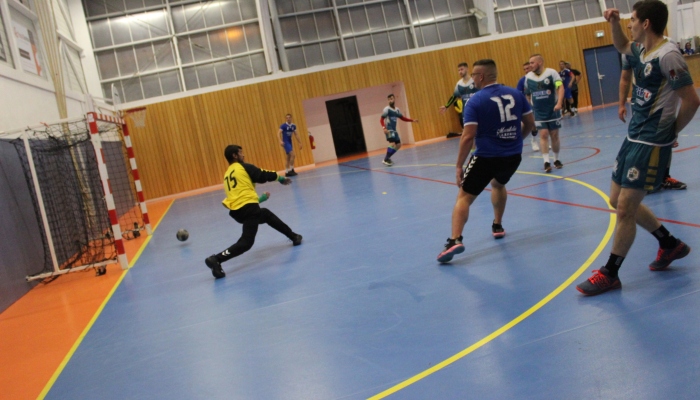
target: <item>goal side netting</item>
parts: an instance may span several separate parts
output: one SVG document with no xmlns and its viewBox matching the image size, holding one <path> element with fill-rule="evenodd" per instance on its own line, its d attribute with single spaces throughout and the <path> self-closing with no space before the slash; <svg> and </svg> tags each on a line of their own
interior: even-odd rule
<svg viewBox="0 0 700 400">
<path fill-rule="evenodd" d="M 129 135 L 124 121 L 117 117 L 88 112 L 85 118 L 44 125 L 40 128 L 29 128 L 17 137 L 10 139 L 16 150 L 22 165 L 42 239 L 44 266 L 38 266 L 35 274 L 27 276 L 27 280 L 41 279 L 68 272 L 93 268 L 104 273 L 107 264 L 120 263 L 123 269 L 129 268 L 123 242 L 151 233 L 151 229 Z"/>
</svg>

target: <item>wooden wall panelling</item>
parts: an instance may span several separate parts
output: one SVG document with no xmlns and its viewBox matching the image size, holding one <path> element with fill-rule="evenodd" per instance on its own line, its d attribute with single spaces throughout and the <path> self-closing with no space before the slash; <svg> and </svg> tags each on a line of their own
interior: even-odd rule
<svg viewBox="0 0 700 400">
<path fill-rule="evenodd" d="M 582 49 L 608 43 L 595 40 L 595 30 L 605 30 L 605 40 L 610 40 L 609 25 L 605 22 L 596 24 L 460 46 L 436 51 L 360 64 L 265 82 L 149 105 L 147 128 L 132 128 L 146 196 L 152 198 L 221 183 L 221 175 L 226 166 L 222 151 L 227 144 L 236 143 L 244 147 L 249 160 L 264 168 L 282 170 L 284 161 L 284 152 L 279 145 L 277 131 L 287 111 L 293 114 L 304 147 L 297 155 L 297 166 L 313 163 L 313 157 L 309 147 L 307 126 L 303 116 L 302 102 L 307 99 L 403 81 L 411 116 L 422 121 L 413 127 L 416 140 L 430 139 L 460 129 L 451 109 L 443 116 L 437 111 L 451 94 L 458 77 L 455 66 L 465 60 L 472 67 L 474 61 L 484 58 L 494 58 L 499 68 L 499 81 L 513 87 L 522 75 L 521 64 L 537 51 L 545 57 L 547 67 L 558 70 L 558 61 L 564 59 L 583 72 L 584 68 Z M 585 76 L 580 85 L 580 106 L 590 104 Z"/>
</svg>

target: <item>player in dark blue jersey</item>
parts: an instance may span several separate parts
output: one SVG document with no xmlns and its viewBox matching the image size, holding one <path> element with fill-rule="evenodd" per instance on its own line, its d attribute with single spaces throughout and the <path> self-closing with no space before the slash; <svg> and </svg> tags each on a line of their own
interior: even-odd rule
<svg viewBox="0 0 700 400">
<path fill-rule="evenodd" d="M 288 113 L 285 117 L 285 122 L 280 127 L 278 133 L 280 136 L 280 145 L 284 148 L 286 155 L 286 161 L 285 168 L 287 177 L 296 176 L 297 174 L 294 170 L 295 153 L 293 149 L 292 140 L 292 135 L 297 139 L 300 151 L 302 148 L 302 143 L 296 130 L 297 129 L 296 125 L 292 122 L 292 115 Z"/>
<path fill-rule="evenodd" d="M 524 138 L 534 129 L 535 124 L 531 106 L 523 94 L 514 89 L 497 83 L 497 69 L 494 60 L 487 59 L 474 62 L 472 77 L 479 90 L 464 107 L 464 128 L 460 143 L 456 167 L 456 176 L 457 184 L 460 188 L 452 216 L 452 234 L 443 250 L 436 259 L 440 262 L 448 262 L 457 254 L 464 252 L 462 232 L 468 219 L 470 206 L 490 182 L 492 187 L 491 200 L 494 210 L 494 220 L 492 226 L 492 234 L 497 239 L 506 236 L 501 223 L 507 199 L 506 185 L 520 164 Z M 476 149 L 465 169 L 464 164 L 475 141 Z"/>
</svg>

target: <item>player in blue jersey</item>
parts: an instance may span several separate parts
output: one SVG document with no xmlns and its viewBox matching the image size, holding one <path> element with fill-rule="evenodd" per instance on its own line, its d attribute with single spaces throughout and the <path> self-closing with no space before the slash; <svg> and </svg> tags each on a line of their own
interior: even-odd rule
<svg viewBox="0 0 700 400">
<path fill-rule="evenodd" d="M 559 159 L 560 144 L 559 131 L 561 124 L 561 112 L 564 93 L 563 83 L 557 71 L 544 67 L 544 58 L 539 54 L 535 54 L 529 58 L 531 70 L 526 76 L 525 85 L 525 92 L 531 99 L 536 125 L 540 135 L 540 148 L 544 162 L 544 170 L 549 174 L 552 170 L 549 157 L 550 139 L 551 137 L 551 147 L 554 157 L 553 164 L 558 170 L 564 166 Z"/>
<path fill-rule="evenodd" d="M 562 60 L 559 64 L 560 69 L 559 74 L 562 80 L 564 88 L 564 96 L 565 100 L 564 107 L 565 108 L 562 114 L 568 113 L 572 116 L 576 116 L 571 107 L 573 103 L 572 86 L 574 82 L 574 75 L 572 71 L 567 66 L 567 62 Z"/>
<path fill-rule="evenodd" d="M 456 181 L 460 188 L 452 216 L 452 233 L 443 250 L 436 259 L 440 262 L 449 262 L 455 255 L 464 252 L 462 232 L 468 219 L 470 206 L 490 182 L 492 188 L 491 199 L 494 211 L 494 219 L 492 225 L 492 234 L 496 240 L 505 236 L 502 221 L 507 199 L 506 185 L 519 166 L 522 158 L 523 139 L 531 132 L 535 125 L 531 107 L 524 95 L 515 89 L 497 83 L 497 69 L 494 61 L 487 59 L 474 62 L 472 77 L 479 92 L 474 95 L 464 107 L 464 128 L 460 143 L 456 167 Z M 476 149 L 465 169 L 464 164 L 475 141 Z"/>
<path fill-rule="evenodd" d="M 474 86 L 473 81 L 468 74 L 468 63 L 463 62 L 458 65 L 458 72 L 460 79 L 457 83 L 453 92 L 453 94 L 445 105 L 440 107 L 440 113 L 444 114 L 446 112 L 447 108 L 459 100 L 461 100 L 462 107 L 467 103 L 472 95 L 479 90 Z M 463 127 L 462 115 L 460 113 L 460 123 Z"/>
<path fill-rule="evenodd" d="M 668 163 L 673 145 L 676 141 L 678 134 L 692 119 L 700 105 L 687 65 L 675 44 L 662 37 L 668 18 L 668 7 L 660 0 L 646 0 L 635 3 L 628 27 L 630 31 L 632 42 L 628 39 L 620 24 L 620 12 L 616 9 L 609 9 L 604 12 L 604 17 L 611 25 L 614 45 L 620 53 L 625 54 L 633 70 L 635 81 L 632 104 L 632 114 L 628 128 L 628 133 L 617 156 L 613 169 L 609 203 L 616 209 L 617 220 L 611 253 L 606 265 L 595 271 L 593 276 L 577 285 L 577 290 L 586 295 L 596 295 L 622 286 L 617 273 L 635 239 L 637 224 L 651 233 L 660 242 L 657 257 L 648 267 L 653 271 L 666 270 L 673 261 L 687 256 L 691 250 L 689 246 L 671 234 L 642 202 L 648 190 L 660 184 L 663 179 L 663 169 Z"/>
<path fill-rule="evenodd" d="M 296 176 L 297 174 L 294 170 L 295 153 L 293 149 L 292 140 L 292 135 L 296 138 L 300 151 L 302 148 L 302 143 L 296 130 L 297 129 L 296 125 L 292 122 L 292 115 L 288 113 L 285 117 L 286 121 L 280 127 L 278 133 L 280 136 L 280 144 L 284 149 L 286 153 L 286 161 L 285 168 L 287 177 Z"/>
<path fill-rule="evenodd" d="M 517 84 L 516 89 L 525 95 L 525 77 L 531 70 L 529 62 L 525 62 L 522 67 L 524 74 L 520 79 Z M 536 138 L 537 134 L 537 130 L 535 126 L 531 133 L 531 142 L 530 140 L 532 150 L 536 152 L 540 150 L 539 144 L 537 143 L 538 141 Z"/>
<path fill-rule="evenodd" d="M 392 166 L 393 162 L 390 158 L 401 148 L 401 142 L 400 137 L 397 131 L 397 118 L 407 122 L 419 122 L 417 118 L 414 120 L 404 116 L 401 112 L 395 105 L 395 97 L 392 93 L 387 96 L 389 105 L 385 107 L 380 118 L 380 122 L 387 140 L 390 144 L 387 149 L 387 152 L 383 162 L 386 166 Z"/>
</svg>

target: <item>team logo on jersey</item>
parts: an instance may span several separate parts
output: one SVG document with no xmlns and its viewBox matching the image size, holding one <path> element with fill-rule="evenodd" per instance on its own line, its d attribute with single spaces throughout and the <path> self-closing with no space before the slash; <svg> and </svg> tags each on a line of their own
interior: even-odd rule
<svg viewBox="0 0 700 400">
<path fill-rule="evenodd" d="M 474 84 L 471 84 L 467 87 L 471 90 L 475 89 L 474 88 Z"/>
<path fill-rule="evenodd" d="M 640 172 L 639 171 L 636 167 L 631 167 L 627 172 L 627 179 L 631 182 L 632 182 L 636 181 L 639 177 Z"/>
<path fill-rule="evenodd" d="M 643 91 L 643 97 L 645 104 L 652 96 L 652 94 L 649 90 L 645 89 Z"/>
<path fill-rule="evenodd" d="M 672 68 L 669 72 L 669 74 L 670 80 L 675 81 L 679 78 L 678 77 L 675 70 L 673 69 Z"/>
<path fill-rule="evenodd" d="M 551 90 L 547 90 L 546 93 L 547 91 L 547 95 L 551 95 L 552 91 L 551 93 Z"/>
<path fill-rule="evenodd" d="M 545 78 L 544 83 L 545 84 L 547 85 L 550 84 L 550 80 L 547 78 Z"/>
<path fill-rule="evenodd" d="M 651 74 L 652 70 L 652 64 L 650 63 L 646 63 L 644 69 L 644 74 L 645 76 L 649 76 Z"/>
</svg>

